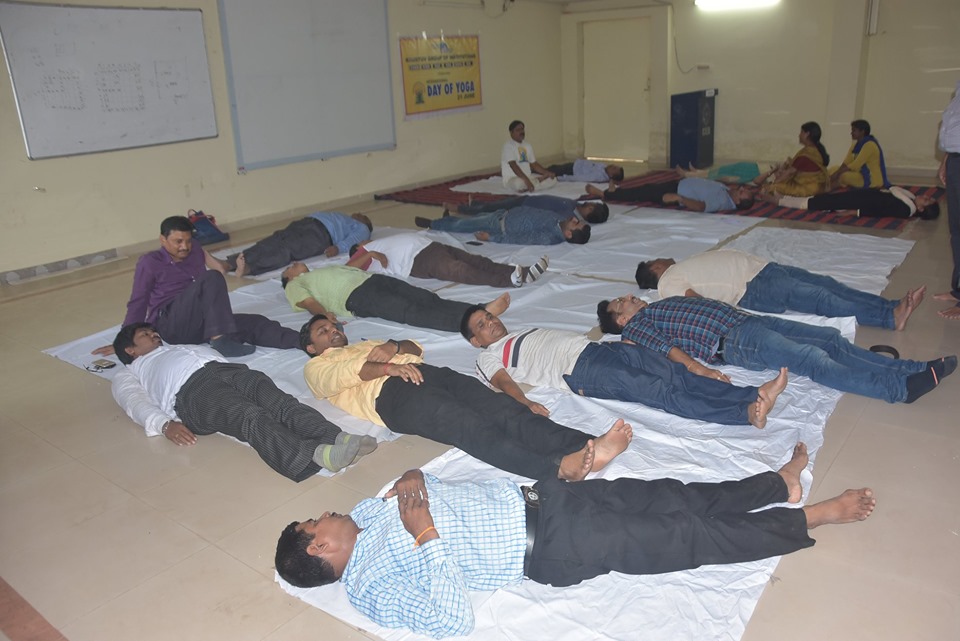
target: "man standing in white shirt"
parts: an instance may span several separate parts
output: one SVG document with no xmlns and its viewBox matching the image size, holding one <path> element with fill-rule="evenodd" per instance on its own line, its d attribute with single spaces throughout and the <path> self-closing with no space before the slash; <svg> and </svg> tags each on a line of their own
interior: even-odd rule
<svg viewBox="0 0 960 641">
<path fill-rule="evenodd" d="M 113 397 L 132 420 L 143 427 L 148 436 L 162 435 L 178 445 L 195 445 L 197 436 L 220 432 L 251 445 L 271 468 L 298 483 L 317 473 L 321 467 L 336 472 L 375 449 L 377 444 L 373 437 L 346 434 L 319 413 L 278 389 L 266 375 L 241 364 L 226 362 L 214 349 L 198 345 L 164 345 L 155 328 L 147 323 L 135 323 L 122 327 L 113 344 L 116 355 L 127 368 L 117 373 L 112 385 Z"/>
<path fill-rule="evenodd" d="M 960 320 L 960 81 L 958 81 L 954 97 L 943 114 L 939 136 L 939 145 L 944 154 L 939 170 L 939 179 L 947 188 L 948 223 L 953 260 L 953 266 L 950 283 L 950 291 L 933 296 L 938 300 L 945 300 L 953 302 L 953 306 L 939 312 L 940 316 L 953 320 Z"/>
<path fill-rule="evenodd" d="M 557 181 L 555 175 L 537 162 L 532 145 L 525 142 L 525 126 L 522 121 L 516 120 L 510 123 L 509 127 L 510 139 L 503 144 L 501 156 L 501 170 L 504 186 L 516 192 L 528 192 L 541 191 L 555 186 Z"/>
</svg>

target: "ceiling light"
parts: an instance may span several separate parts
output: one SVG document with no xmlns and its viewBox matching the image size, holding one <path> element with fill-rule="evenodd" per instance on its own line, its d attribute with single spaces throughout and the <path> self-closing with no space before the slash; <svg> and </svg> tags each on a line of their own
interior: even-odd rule
<svg viewBox="0 0 960 641">
<path fill-rule="evenodd" d="M 695 0 L 696 6 L 705 11 L 722 11 L 733 10 L 756 9 L 770 7 L 779 4 L 780 0 Z"/>
</svg>

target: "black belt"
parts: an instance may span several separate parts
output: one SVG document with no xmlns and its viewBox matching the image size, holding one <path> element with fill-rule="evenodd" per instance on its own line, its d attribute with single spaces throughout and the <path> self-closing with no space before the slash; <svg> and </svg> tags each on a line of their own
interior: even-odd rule
<svg viewBox="0 0 960 641">
<path fill-rule="evenodd" d="M 960 157 L 960 152 L 948 152 L 947 155 L 949 157 Z"/>
<path fill-rule="evenodd" d="M 724 360 L 723 357 L 725 346 L 725 337 L 720 337 L 718 341 L 717 347 L 715 353 L 716 356 L 722 361 Z"/>
<path fill-rule="evenodd" d="M 527 574 L 528 568 L 532 558 L 532 552 L 534 547 L 538 522 L 539 520 L 540 496 L 538 491 L 531 487 L 521 486 L 521 493 L 524 499 L 525 505 L 526 527 L 526 546 L 524 554 L 524 573 Z"/>
</svg>

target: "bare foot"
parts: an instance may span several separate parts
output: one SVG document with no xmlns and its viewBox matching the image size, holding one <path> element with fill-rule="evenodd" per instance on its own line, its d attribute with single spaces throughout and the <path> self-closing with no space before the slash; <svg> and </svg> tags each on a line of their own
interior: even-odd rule
<svg viewBox="0 0 960 641">
<path fill-rule="evenodd" d="M 759 389 L 759 396 L 761 400 L 769 406 L 768 411 L 772 410 L 780 394 L 786 387 L 788 380 L 788 369 L 782 366 L 778 375 L 773 379 L 761 385 Z"/>
<path fill-rule="evenodd" d="M 561 461 L 558 472 L 558 478 L 569 481 L 578 481 L 583 480 L 593 467 L 595 456 L 595 443 L 592 439 L 587 441 L 586 445 L 579 451 L 566 455 Z"/>
<path fill-rule="evenodd" d="M 943 292 L 945 293 L 940 293 L 932 296 L 935 300 L 948 301 L 958 301 L 957 297 L 954 296 L 952 292 Z"/>
<path fill-rule="evenodd" d="M 918 307 L 922 301 L 924 297 L 927 287 L 924 285 L 907 293 L 909 293 L 914 308 Z"/>
<path fill-rule="evenodd" d="M 587 183 L 586 188 L 586 192 L 591 196 L 603 199 L 605 193 L 600 189 L 593 185 Z"/>
<path fill-rule="evenodd" d="M 877 504 L 870 487 L 859 489 L 848 489 L 839 496 L 803 508 L 806 515 L 808 529 L 812 529 L 825 524 L 842 524 L 865 520 L 872 512 Z"/>
<path fill-rule="evenodd" d="M 786 483 L 788 494 L 787 502 L 792 503 L 796 503 L 800 501 L 802 497 L 802 487 L 800 481 L 800 474 L 806 467 L 809 461 L 806 445 L 802 442 L 798 442 L 794 449 L 792 458 L 782 467 L 778 471 Z"/>
<path fill-rule="evenodd" d="M 751 425 L 752 425 L 758 429 L 764 429 L 766 422 L 766 418 L 772 406 L 759 397 L 756 401 L 748 405 L 748 419 Z"/>
<path fill-rule="evenodd" d="M 627 423 L 622 419 L 618 419 L 608 432 L 596 439 L 596 454 L 593 466 L 592 471 L 597 471 L 603 468 L 612 460 L 626 449 L 632 439 L 633 434 L 631 425 Z"/>
<path fill-rule="evenodd" d="M 496 316 L 499 316 L 508 309 L 511 302 L 509 293 L 504 293 L 492 301 L 486 304 L 486 311 Z"/>
<path fill-rule="evenodd" d="M 900 302 L 893 312 L 896 331 L 903 331 L 910 316 L 922 300 L 926 289 L 925 285 L 915 290 L 909 290 Z"/>
<path fill-rule="evenodd" d="M 954 306 L 938 312 L 939 316 L 952 320 L 960 320 L 960 302 Z"/>
<path fill-rule="evenodd" d="M 236 262 L 236 276 L 243 277 L 247 272 L 247 268 L 244 254 L 240 253 L 237 257 Z"/>
</svg>

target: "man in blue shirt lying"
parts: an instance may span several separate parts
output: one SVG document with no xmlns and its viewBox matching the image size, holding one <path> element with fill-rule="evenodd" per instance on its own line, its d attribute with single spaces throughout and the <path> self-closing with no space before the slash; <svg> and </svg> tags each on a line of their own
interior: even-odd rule
<svg viewBox="0 0 960 641">
<path fill-rule="evenodd" d="M 352 605 L 381 626 L 406 628 L 438 638 L 469 634 L 475 625 L 469 594 L 470 590 L 493 590 L 520 582 L 524 576 L 543 584 L 567 587 L 606 573 L 653 574 L 690 569 L 709 564 L 740 563 L 793 552 L 814 545 L 806 530 L 826 524 L 849 523 L 866 519 L 877 504 L 870 489 L 848 490 L 832 499 L 798 509 L 778 507 L 752 512 L 773 503 L 798 503 L 802 497 L 800 474 L 808 462 L 806 447 L 799 442 L 790 460 L 777 472 L 768 471 L 736 482 L 685 484 L 672 478 L 648 481 L 631 478 L 566 482 L 555 479 L 537 482 L 532 488 L 520 487 L 505 479 L 447 484 L 416 469 L 405 473 L 383 497 L 364 500 L 348 515 L 325 512 L 320 518 L 288 524 L 277 543 L 276 568 L 281 577 L 300 588 L 341 582 Z"/>
<path fill-rule="evenodd" d="M 567 242 L 575 244 L 584 244 L 588 242 L 591 234 L 591 226 L 575 216 L 559 220 L 554 212 L 521 205 L 508 210 L 500 210 L 467 218 L 448 216 L 433 220 L 418 217 L 414 220 L 418 226 L 435 230 L 459 233 L 473 233 L 478 240 L 506 244 L 529 245 L 552 245 Z"/>
<path fill-rule="evenodd" d="M 669 204 L 677 204 L 691 211 L 710 213 L 731 210 L 747 210 L 753 207 L 755 198 L 752 189 L 742 185 L 729 185 L 716 181 L 695 177 L 642 185 L 636 187 L 618 188 L 612 184 L 605 192 L 592 185 L 587 185 L 587 193 L 610 202 Z"/>
</svg>

